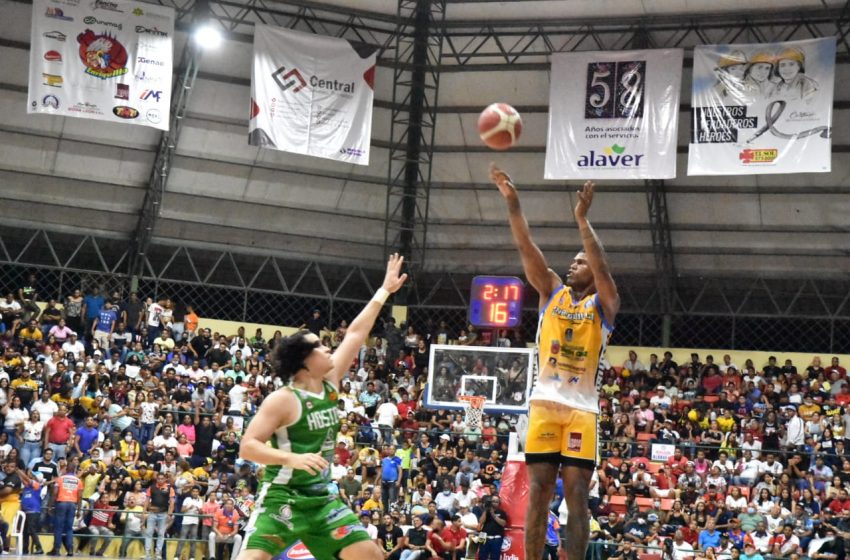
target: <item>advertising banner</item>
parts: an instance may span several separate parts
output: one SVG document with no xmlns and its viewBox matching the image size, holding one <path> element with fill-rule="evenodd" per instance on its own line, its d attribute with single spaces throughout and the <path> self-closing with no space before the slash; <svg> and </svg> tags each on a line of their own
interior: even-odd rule
<svg viewBox="0 0 850 560">
<path fill-rule="evenodd" d="M 545 167 L 545 179 L 668 179 L 676 176 L 676 151 L 683 51 L 678 49 L 632 51 L 556 53 L 552 57 L 549 122 Z"/>
<path fill-rule="evenodd" d="M 28 98 L 27 113 L 42 113 L 148 126 L 168 131 L 172 76 L 174 23 L 174 9 L 158 5 L 120 0 L 33 0 Z"/>
<path fill-rule="evenodd" d="M 688 169 L 688 175 L 766 174 L 810 172 L 829 172 L 831 168 L 831 127 L 836 47 L 835 37 L 780 43 L 701 46 L 694 48 L 692 122 Z"/>
<path fill-rule="evenodd" d="M 249 132 L 249 141 L 252 145 L 368 166 L 370 145 L 376 49 L 372 46 L 352 43 L 344 39 L 328 37 L 257 24 L 255 28 Z"/>
</svg>

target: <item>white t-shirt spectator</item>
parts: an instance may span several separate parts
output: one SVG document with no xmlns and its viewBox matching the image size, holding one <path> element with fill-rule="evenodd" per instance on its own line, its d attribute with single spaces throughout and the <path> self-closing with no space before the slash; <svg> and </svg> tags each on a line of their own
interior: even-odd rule
<svg viewBox="0 0 850 560">
<path fill-rule="evenodd" d="M 43 421 L 32 422 L 28 420 L 24 422 L 24 427 L 23 436 L 26 441 L 41 441 L 44 427 Z"/>
<path fill-rule="evenodd" d="M 337 481 L 339 480 L 347 474 L 348 468 L 347 466 L 340 464 L 331 464 L 331 476 L 332 480 Z"/>
<path fill-rule="evenodd" d="M 15 429 L 17 425 L 22 424 L 28 420 L 29 414 L 27 410 L 22 408 L 18 408 L 16 409 L 10 408 L 5 418 L 4 428 L 7 430 Z"/>
<path fill-rule="evenodd" d="M 373 541 L 377 539 L 378 531 L 376 526 L 370 523 L 368 523 L 364 528 L 369 536 Z"/>
<path fill-rule="evenodd" d="M 199 520 L 198 515 L 200 513 L 203 506 L 203 500 L 199 498 L 195 499 L 190 496 L 183 499 L 181 510 L 184 514 L 182 518 L 182 525 L 198 525 Z"/>
<path fill-rule="evenodd" d="M 740 445 L 742 450 L 751 450 L 753 459 L 758 459 L 762 448 L 762 442 L 754 439 L 752 442 L 744 442 Z"/>
<path fill-rule="evenodd" d="M 758 470 L 762 462 L 757 459 L 751 459 L 743 463 L 743 468 L 740 477 L 748 479 L 753 479 L 757 478 L 758 474 Z"/>
<path fill-rule="evenodd" d="M 456 495 L 450 492 L 446 493 L 441 491 L 435 496 L 434 501 L 438 510 L 444 510 L 449 512 L 454 513 L 456 506 Z"/>
<path fill-rule="evenodd" d="M 394 426 L 396 418 L 399 416 L 398 407 L 393 403 L 388 401 L 383 403 L 378 407 L 376 412 L 377 416 L 377 421 L 379 425 L 390 426 Z"/>
<path fill-rule="evenodd" d="M 694 549 L 692 545 L 686 541 L 683 540 L 681 544 L 676 544 L 674 540 L 672 549 L 673 551 L 673 560 L 683 560 L 691 558 L 694 556 Z"/>
<path fill-rule="evenodd" d="M 666 409 L 670 407 L 672 403 L 672 399 L 666 393 L 655 394 L 650 400 L 650 405 L 654 408 L 660 406 L 661 408 Z"/>
<path fill-rule="evenodd" d="M 173 435 L 166 437 L 162 434 L 161 434 L 153 438 L 154 447 L 158 452 L 164 453 L 167 448 L 175 449 L 178 445 L 178 441 Z"/>
<path fill-rule="evenodd" d="M 728 495 L 725 500 L 725 504 L 730 510 L 737 511 L 741 511 L 747 508 L 748 503 L 746 498 L 742 496 L 738 497 L 737 499 L 730 495 Z"/>
<path fill-rule="evenodd" d="M 66 355 L 70 353 L 74 354 L 75 360 L 79 360 L 84 356 L 85 348 L 83 344 L 77 340 L 77 341 L 73 343 L 69 340 L 62 344 L 62 352 Z"/>
<path fill-rule="evenodd" d="M 40 421 L 46 424 L 58 410 L 58 404 L 49 398 L 46 402 L 41 399 L 39 399 L 32 403 L 31 409 L 38 412 L 40 416 Z"/>
<path fill-rule="evenodd" d="M 780 476 L 784 470 L 782 464 L 778 461 L 774 460 L 772 466 L 766 461 L 762 461 L 759 467 L 759 474 L 770 473 L 776 476 Z"/>
<path fill-rule="evenodd" d="M 149 328 L 151 327 L 160 328 L 160 316 L 164 309 L 162 306 L 155 302 L 154 302 L 148 307 L 147 314 L 147 324 Z"/>
<path fill-rule="evenodd" d="M 232 387 L 228 393 L 228 396 L 230 400 L 230 411 L 241 411 L 245 401 L 245 397 L 249 390 L 245 387 L 239 384 Z"/>
<path fill-rule="evenodd" d="M 155 402 L 144 402 L 140 404 L 142 412 L 140 420 L 144 424 L 154 424 L 156 421 L 156 415 L 159 409 L 159 404 Z"/>
</svg>

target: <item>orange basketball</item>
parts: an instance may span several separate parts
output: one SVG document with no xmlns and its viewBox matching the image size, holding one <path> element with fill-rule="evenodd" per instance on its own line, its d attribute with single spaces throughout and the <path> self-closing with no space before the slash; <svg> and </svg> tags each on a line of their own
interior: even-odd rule
<svg viewBox="0 0 850 560">
<path fill-rule="evenodd" d="M 503 103 L 493 103 L 482 111 L 478 120 L 478 127 L 481 140 L 490 148 L 496 150 L 505 150 L 513 146 L 519 138 L 522 130 L 522 122 L 520 114 L 510 105 Z"/>
</svg>

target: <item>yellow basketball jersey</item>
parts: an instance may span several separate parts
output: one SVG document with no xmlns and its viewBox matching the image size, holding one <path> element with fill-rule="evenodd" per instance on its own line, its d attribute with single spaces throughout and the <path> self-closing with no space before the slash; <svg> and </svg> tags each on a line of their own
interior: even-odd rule
<svg viewBox="0 0 850 560">
<path fill-rule="evenodd" d="M 574 302 L 570 287 L 563 285 L 552 294 L 539 316 L 537 339 L 539 365 L 537 378 L 530 400 L 554 401 L 577 409 L 598 413 L 598 386 L 600 363 L 613 328 L 605 319 L 597 294 L 592 294 Z"/>
</svg>

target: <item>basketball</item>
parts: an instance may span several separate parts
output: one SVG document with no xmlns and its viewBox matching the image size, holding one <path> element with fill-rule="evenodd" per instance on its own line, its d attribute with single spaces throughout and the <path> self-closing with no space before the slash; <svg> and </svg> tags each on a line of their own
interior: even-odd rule
<svg viewBox="0 0 850 560">
<path fill-rule="evenodd" d="M 522 129 L 522 122 L 520 114 L 510 105 L 503 103 L 493 103 L 484 109 L 481 113 L 478 120 L 478 127 L 481 140 L 490 148 L 494 150 L 505 150 L 513 146 L 520 137 Z"/>
</svg>

